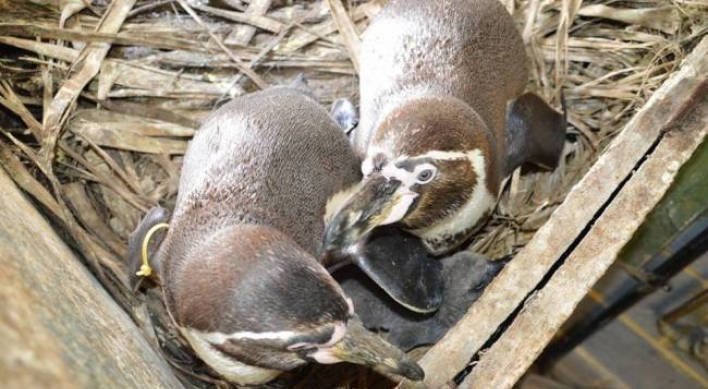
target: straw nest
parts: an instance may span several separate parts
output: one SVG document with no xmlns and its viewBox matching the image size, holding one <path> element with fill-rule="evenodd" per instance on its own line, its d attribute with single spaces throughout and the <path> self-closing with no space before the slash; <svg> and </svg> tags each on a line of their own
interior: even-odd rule
<svg viewBox="0 0 708 389">
<path fill-rule="evenodd" d="M 175 199 L 182 155 L 201 120 L 216 107 L 237 96 L 271 85 L 286 83 L 304 72 L 319 102 L 327 105 L 340 96 L 357 100 L 356 51 L 360 34 L 385 1 L 327 0 L 113 0 L 46 0 L 0 2 L 0 163 L 54 223 L 120 305 L 131 315 L 153 346 L 161 352 L 188 386 L 229 388 L 191 355 L 169 322 L 156 289 L 137 297 L 126 287 L 125 242 L 142 215 L 155 204 L 171 205 Z M 502 0 L 515 17 L 532 61 L 530 87 L 558 107 L 562 90 L 566 97 L 570 126 L 562 165 L 552 173 L 514 174 L 507 184 L 494 215 L 469 248 L 496 258 L 513 254 L 525 244 L 633 114 L 678 66 L 700 37 L 708 33 L 708 6 L 704 0 Z M 386 386 L 385 382 L 362 369 L 333 366 L 289 374 L 279 382 L 284 386 L 311 387 L 361 387 Z"/>
</svg>

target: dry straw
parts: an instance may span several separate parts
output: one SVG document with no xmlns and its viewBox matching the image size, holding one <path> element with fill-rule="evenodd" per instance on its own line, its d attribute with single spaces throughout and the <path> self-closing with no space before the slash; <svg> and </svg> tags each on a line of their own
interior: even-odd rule
<svg viewBox="0 0 708 389">
<path fill-rule="evenodd" d="M 117 0 L 111 1 L 58 0 L 0 1 L 0 163 L 57 226 L 113 296 L 135 320 L 154 347 L 159 349 L 189 387 L 230 387 L 211 374 L 187 352 L 168 319 L 156 290 L 136 298 L 127 287 L 124 257 L 127 237 L 147 209 L 158 203 L 170 206 L 175 197 L 181 161 L 187 142 L 207 113 L 231 98 L 270 85 L 285 83 L 304 72 L 323 105 L 339 97 L 357 98 L 358 47 L 361 33 L 385 0 L 364 1 L 194 0 Z M 494 216 L 470 247 L 496 258 L 518 252 L 638 108 L 678 67 L 684 57 L 708 30 L 708 6 L 704 0 L 593 0 L 502 0 L 518 22 L 532 62 L 530 87 L 559 107 L 561 89 L 568 102 L 570 127 L 562 165 L 553 173 L 514 174 L 507 183 Z M 385 381 L 359 368 L 335 366 L 288 375 L 285 382 L 296 387 L 386 387 Z"/>
</svg>

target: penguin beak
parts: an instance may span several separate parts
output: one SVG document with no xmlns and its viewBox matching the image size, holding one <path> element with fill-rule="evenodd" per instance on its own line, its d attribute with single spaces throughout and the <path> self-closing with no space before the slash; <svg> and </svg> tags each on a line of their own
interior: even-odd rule
<svg viewBox="0 0 708 389">
<path fill-rule="evenodd" d="M 412 191 L 396 179 L 390 179 L 380 174 L 374 174 L 364 181 L 358 191 L 352 194 L 342 208 L 332 219 L 326 228 L 323 245 L 326 252 L 341 251 L 355 245 L 362 240 L 377 226 L 395 223 L 405 217 L 418 194 Z"/>
<path fill-rule="evenodd" d="M 383 374 L 395 374 L 418 382 L 424 378 L 424 372 L 419 365 L 407 356 L 404 352 L 388 343 L 378 336 L 364 328 L 363 324 L 356 318 L 353 318 L 348 321 L 346 333 L 342 339 L 329 348 L 318 350 L 317 360 L 327 360 L 331 362 L 338 362 L 343 361 L 370 367 Z"/>
</svg>

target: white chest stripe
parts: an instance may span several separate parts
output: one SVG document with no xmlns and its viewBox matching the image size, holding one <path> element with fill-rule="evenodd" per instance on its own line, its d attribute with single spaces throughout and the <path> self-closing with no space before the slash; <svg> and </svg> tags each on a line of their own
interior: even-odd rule
<svg viewBox="0 0 708 389">
<path fill-rule="evenodd" d="M 486 173 L 484 157 L 480 150 L 473 150 L 465 155 L 470 161 L 477 176 L 477 181 L 474 189 L 472 195 L 459 211 L 447 218 L 431 227 L 410 231 L 414 234 L 423 238 L 428 241 L 434 241 L 441 240 L 473 227 L 485 213 L 489 211 L 495 202 L 495 198 L 489 191 L 486 185 Z"/>
</svg>

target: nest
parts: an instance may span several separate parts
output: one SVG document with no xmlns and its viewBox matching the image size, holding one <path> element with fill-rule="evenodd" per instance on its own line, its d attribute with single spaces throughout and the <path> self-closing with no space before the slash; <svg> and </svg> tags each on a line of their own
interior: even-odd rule
<svg viewBox="0 0 708 389">
<path fill-rule="evenodd" d="M 50 219 L 118 303 L 126 310 L 156 349 L 161 351 L 187 387 L 229 387 L 193 356 L 172 326 L 156 289 L 137 296 L 127 287 L 126 240 L 146 210 L 159 203 L 171 207 L 175 198 L 183 152 L 205 115 L 232 98 L 271 85 L 288 83 L 303 72 L 317 99 L 325 105 L 342 96 L 358 102 L 357 55 L 358 36 L 386 1 L 294 0 L 123 0 L 87 2 L 83 0 L 19 2 L 0 0 L 0 164 Z M 593 0 L 502 0 L 517 21 L 532 62 L 529 88 L 559 107 L 562 93 L 566 100 L 570 126 L 562 163 L 554 172 L 515 173 L 507 182 L 494 215 L 468 248 L 496 258 L 515 254 L 527 242 L 635 112 L 672 73 L 700 38 L 708 33 L 708 7 L 703 0 Z M 391 383 L 359 367 L 312 367 L 284 375 L 279 384 L 290 387 L 387 387 Z"/>
</svg>

